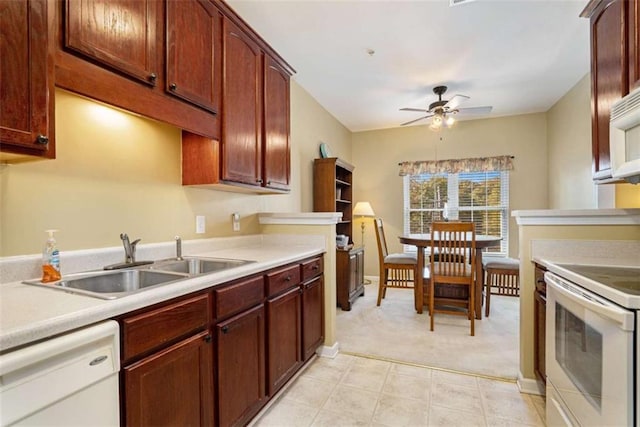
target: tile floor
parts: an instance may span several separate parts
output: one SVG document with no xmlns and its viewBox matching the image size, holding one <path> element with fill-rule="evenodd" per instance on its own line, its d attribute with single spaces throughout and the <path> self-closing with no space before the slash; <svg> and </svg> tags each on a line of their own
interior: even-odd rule
<svg viewBox="0 0 640 427">
<path fill-rule="evenodd" d="M 520 393 L 515 383 L 420 366 L 340 353 L 335 359 L 317 357 L 252 425 L 259 426 L 376 426 L 543 426 L 545 405 L 543 397 Z"/>
</svg>

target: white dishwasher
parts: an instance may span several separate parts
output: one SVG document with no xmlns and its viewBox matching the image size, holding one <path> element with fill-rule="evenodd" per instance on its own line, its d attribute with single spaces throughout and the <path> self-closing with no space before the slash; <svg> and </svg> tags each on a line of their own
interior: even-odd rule
<svg viewBox="0 0 640 427">
<path fill-rule="evenodd" d="M 119 426 L 119 388 L 118 384 L 119 358 L 119 329 L 116 321 L 108 321 L 63 335 L 0 355 L 0 426 Z"/>
</svg>

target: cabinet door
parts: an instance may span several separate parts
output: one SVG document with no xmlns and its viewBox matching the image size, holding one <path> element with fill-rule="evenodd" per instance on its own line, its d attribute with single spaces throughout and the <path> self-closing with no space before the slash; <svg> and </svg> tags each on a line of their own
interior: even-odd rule
<svg viewBox="0 0 640 427">
<path fill-rule="evenodd" d="M 126 425 L 131 427 L 140 426 L 204 426 L 213 425 L 213 414 L 214 402 L 213 397 L 212 350 L 211 337 L 208 331 L 205 331 L 129 366 L 124 368 L 125 415 Z"/>
<path fill-rule="evenodd" d="M 219 109 L 220 92 L 218 86 L 221 56 L 221 16 L 213 4 L 206 0 L 168 0 L 166 4 L 166 21 L 167 25 L 166 36 L 167 49 L 166 66 L 166 90 L 170 93 L 207 110 L 216 113 Z"/>
<path fill-rule="evenodd" d="M 298 285 L 284 294 L 267 301 L 267 333 L 268 337 L 267 346 L 268 374 L 268 395 L 273 396 L 297 370 L 302 363 L 301 352 L 301 291 Z"/>
<path fill-rule="evenodd" d="M 611 2 L 602 2 L 594 12 L 591 17 L 592 103 L 592 150 L 593 160 L 592 169 L 594 178 L 605 178 L 610 176 L 611 170 L 609 147 L 609 129 L 611 104 L 628 93 L 627 45 L 626 40 L 627 7 L 625 0 L 616 0 Z"/>
<path fill-rule="evenodd" d="M 260 186 L 262 182 L 261 175 L 262 83 L 262 54 L 256 43 L 226 17 L 223 21 L 223 101 L 224 109 L 222 113 L 222 179 L 252 185 Z"/>
<path fill-rule="evenodd" d="M 535 308 L 534 315 L 534 369 L 536 374 L 541 381 L 546 382 L 546 365 L 545 361 L 546 343 L 545 339 L 546 329 L 545 323 L 546 321 L 546 297 L 541 293 L 535 290 L 534 297 L 534 304 Z"/>
<path fill-rule="evenodd" d="M 66 0 L 66 11 L 65 46 L 141 82 L 154 86 L 159 72 L 157 65 L 157 35 L 161 32 L 162 26 L 159 22 L 158 8 L 161 3 L 154 0 Z"/>
<path fill-rule="evenodd" d="M 289 116 L 289 74 L 270 57 L 265 55 L 264 74 L 264 178 L 266 187 L 289 190 L 290 168 L 290 157 L 289 134 L 290 127 Z"/>
<path fill-rule="evenodd" d="M 314 354 L 316 350 L 322 343 L 324 339 L 323 333 L 324 327 L 324 298 L 323 294 L 324 284 L 324 280 L 323 276 L 319 276 L 311 281 L 303 284 L 302 287 L 303 291 L 302 296 L 302 330 L 303 360 L 306 361 Z"/>
<path fill-rule="evenodd" d="M 48 51 L 47 9 L 48 5 L 46 0 L 0 1 L 0 148 L 5 151 L 49 157 L 54 157 L 55 153 L 53 139 L 54 120 L 53 115 L 54 93 L 53 76 L 49 69 L 53 69 L 52 60 Z"/>
<path fill-rule="evenodd" d="M 243 424 L 256 414 L 265 401 L 265 349 L 264 332 L 265 326 L 264 305 L 259 305 L 216 325 L 217 352 L 218 394 L 218 413 L 220 426 L 238 425 Z"/>
<path fill-rule="evenodd" d="M 357 288 L 358 282 L 357 276 L 358 268 L 358 262 L 357 253 L 351 252 L 349 255 L 349 293 L 350 297 L 355 293 Z"/>
</svg>

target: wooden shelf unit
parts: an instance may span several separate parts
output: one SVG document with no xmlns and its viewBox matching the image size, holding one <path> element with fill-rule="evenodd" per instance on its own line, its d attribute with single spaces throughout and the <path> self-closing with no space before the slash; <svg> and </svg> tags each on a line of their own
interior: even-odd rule
<svg viewBox="0 0 640 427">
<path fill-rule="evenodd" d="M 349 245 L 345 248 L 336 250 L 336 286 L 337 302 L 341 309 L 348 311 L 357 297 L 364 295 L 364 248 L 353 246 L 352 221 L 353 197 L 352 174 L 354 166 L 338 158 L 322 158 L 314 160 L 314 212 L 342 212 L 342 219 L 336 223 L 336 234 L 348 236 Z"/>
<path fill-rule="evenodd" d="M 314 160 L 314 211 L 319 212 L 339 212 L 343 214 L 342 218 L 336 226 L 336 234 L 343 234 L 349 236 L 349 243 L 353 243 L 352 234 L 352 207 L 353 209 L 352 173 L 354 166 L 338 158 L 320 158 Z"/>
</svg>

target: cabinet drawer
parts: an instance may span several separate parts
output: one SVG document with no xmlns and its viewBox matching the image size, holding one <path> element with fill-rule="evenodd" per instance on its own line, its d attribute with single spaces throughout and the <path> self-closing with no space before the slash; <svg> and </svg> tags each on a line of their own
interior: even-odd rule
<svg viewBox="0 0 640 427">
<path fill-rule="evenodd" d="M 160 347 L 169 342 L 198 330 L 206 328 L 209 322 L 210 302 L 209 294 L 204 294 L 168 305 L 150 311 L 123 319 L 123 359 L 126 360 Z"/>
<path fill-rule="evenodd" d="M 300 269 L 298 264 L 277 270 L 271 272 L 266 276 L 267 280 L 267 293 L 270 297 L 292 287 L 300 283 Z"/>
<path fill-rule="evenodd" d="M 323 257 L 320 257 L 301 263 L 302 277 L 302 281 L 305 282 L 310 279 L 322 273 L 323 273 Z"/>
<path fill-rule="evenodd" d="M 251 278 L 214 290 L 215 298 L 215 311 L 214 315 L 217 319 L 221 319 L 237 313 L 243 310 L 251 307 L 262 302 L 264 298 L 264 281 L 262 276 Z"/>
</svg>

